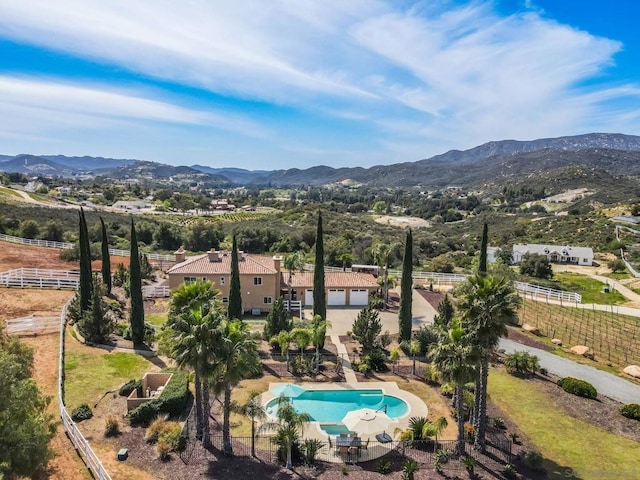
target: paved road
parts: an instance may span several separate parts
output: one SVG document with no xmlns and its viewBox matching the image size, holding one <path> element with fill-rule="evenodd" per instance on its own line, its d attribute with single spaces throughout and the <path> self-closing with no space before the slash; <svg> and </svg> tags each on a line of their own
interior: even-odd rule
<svg viewBox="0 0 640 480">
<path fill-rule="evenodd" d="M 590 366 L 577 363 L 573 361 L 536 348 L 523 345 L 508 339 L 501 339 L 499 347 L 503 349 L 508 353 L 525 350 L 539 358 L 540 366 L 546 368 L 549 372 L 562 377 L 571 376 L 584 380 L 590 383 L 597 389 L 599 393 L 623 403 L 640 403 L 640 386 L 624 379 Z"/>
</svg>

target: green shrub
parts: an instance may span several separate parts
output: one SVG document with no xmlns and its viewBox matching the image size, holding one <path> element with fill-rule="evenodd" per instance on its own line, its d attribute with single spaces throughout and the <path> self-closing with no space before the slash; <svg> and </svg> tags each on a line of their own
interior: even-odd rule
<svg viewBox="0 0 640 480">
<path fill-rule="evenodd" d="M 510 464 L 507 464 L 503 470 L 503 476 L 508 480 L 513 480 L 517 479 L 517 472 L 514 466 Z"/>
<path fill-rule="evenodd" d="M 120 387 L 119 391 L 119 395 L 122 396 L 129 396 L 133 390 L 134 390 L 141 387 L 142 383 L 141 379 L 136 380 L 132 379 L 127 382 Z"/>
<path fill-rule="evenodd" d="M 501 417 L 494 417 L 493 420 L 493 427 L 496 429 L 502 429 L 502 430 L 506 428 L 504 421 L 505 420 Z"/>
<path fill-rule="evenodd" d="M 559 380 L 558 385 L 562 387 L 566 392 L 579 396 L 586 398 L 593 399 L 597 398 L 597 390 L 589 383 L 583 380 L 578 379 L 573 377 L 566 377 Z"/>
<path fill-rule="evenodd" d="M 506 369 L 509 374 L 525 377 L 533 375 L 539 368 L 539 361 L 538 357 L 525 351 L 517 351 L 506 356 L 504 363 Z"/>
<path fill-rule="evenodd" d="M 628 418 L 635 420 L 640 420 L 640 404 L 627 404 L 622 406 L 619 410 L 622 415 Z"/>
<path fill-rule="evenodd" d="M 535 451 L 525 452 L 524 459 L 524 464 L 529 468 L 533 470 L 539 471 L 543 470 L 543 456 L 538 452 Z"/>
<path fill-rule="evenodd" d="M 74 422 L 80 422 L 92 418 L 93 414 L 91 409 L 85 402 L 74 409 L 71 414 L 71 417 Z"/>
<path fill-rule="evenodd" d="M 181 425 L 177 422 L 165 422 L 164 428 L 163 428 L 158 437 L 157 443 L 166 443 L 170 446 L 172 451 L 179 451 L 184 448 L 181 441 L 181 435 L 182 429 Z"/>
<path fill-rule="evenodd" d="M 163 402 L 159 398 L 157 399 L 151 400 L 135 408 L 128 413 L 129 418 L 132 425 L 149 424 L 153 418 L 155 418 L 160 412 Z"/>
<path fill-rule="evenodd" d="M 388 460 L 380 459 L 377 463 L 375 468 L 377 472 L 384 475 L 388 474 L 391 470 L 392 466 L 391 462 Z"/>
<path fill-rule="evenodd" d="M 403 464 L 403 469 L 402 480 L 414 480 L 414 475 L 419 469 L 419 464 L 414 460 L 408 460 Z"/>
</svg>

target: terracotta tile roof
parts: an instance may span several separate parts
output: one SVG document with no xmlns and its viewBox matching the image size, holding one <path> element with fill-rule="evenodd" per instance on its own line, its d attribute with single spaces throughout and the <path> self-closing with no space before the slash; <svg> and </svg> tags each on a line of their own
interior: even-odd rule
<svg viewBox="0 0 640 480">
<path fill-rule="evenodd" d="M 372 274 L 349 272 L 325 272 L 325 288 L 374 288 L 378 287 L 376 278 Z M 313 272 L 297 272 L 293 275 L 291 284 L 292 288 L 312 288 L 313 284 Z M 283 272 L 283 281 L 285 284 L 288 279 L 288 272 Z"/>
<path fill-rule="evenodd" d="M 230 275 L 231 271 L 231 252 L 219 252 L 218 261 L 211 261 L 208 254 L 200 255 L 188 258 L 185 261 L 175 265 L 168 270 L 168 274 L 193 275 L 206 275 L 225 274 Z M 243 253 L 241 258 L 238 263 L 240 274 L 256 274 L 273 275 L 277 274 L 273 258 L 264 256 Z"/>
</svg>

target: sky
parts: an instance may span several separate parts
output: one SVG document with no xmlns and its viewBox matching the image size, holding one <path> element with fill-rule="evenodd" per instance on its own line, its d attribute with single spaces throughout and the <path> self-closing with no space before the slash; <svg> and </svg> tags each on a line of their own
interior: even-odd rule
<svg viewBox="0 0 640 480">
<path fill-rule="evenodd" d="M 467 149 L 489 141 L 508 139 L 524 140 L 596 132 L 640 134 L 640 35 L 634 22 L 640 17 L 638 0 L 474 0 L 347 0 L 135 0 L 0 0 L 0 154 L 55 154 L 142 159 L 177 165 L 200 165 L 266 170 L 322 165 L 363 167 L 419 160 L 454 149 Z"/>
</svg>

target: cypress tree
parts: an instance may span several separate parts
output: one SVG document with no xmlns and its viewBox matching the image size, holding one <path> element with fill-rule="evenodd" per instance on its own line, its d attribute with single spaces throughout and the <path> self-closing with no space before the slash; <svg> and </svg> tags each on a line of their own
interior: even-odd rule
<svg viewBox="0 0 640 480">
<path fill-rule="evenodd" d="M 479 275 L 484 276 L 487 274 L 487 258 L 488 236 L 488 226 L 486 221 L 483 226 L 483 231 L 481 243 L 480 258 L 478 272 Z"/>
<path fill-rule="evenodd" d="M 130 320 L 132 338 L 134 345 L 142 344 L 144 340 L 144 310 L 138 248 L 137 239 L 134 223 L 132 218 L 131 225 L 131 237 L 130 260 L 130 297 L 131 301 Z"/>
<path fill-rule="evenodd" d="M 410 341 L 412 329 L 412 291 L 413 287 L 412 274 L 413 267 L 412 240 L 412 231 L 409 229 L 406 236 L 401 283 L 401 296 L 399 312 L 399 341 Z"/>
<path fill-rule="evenodd" d="M 228 317 L 231 319 L 242 319 L 242 303 L 238 256 L 237 241 L 235 233 L 232 238 L 231 267 L 231 273 L 229 290 Z"/>
<path fill-rule="evenodd" d="M 102 245 L 101 243 L 102 251 L 101 249 L 102 257 L 102 277 L 106 290 L 106 294 L 110 296 L 112 285 L 109 248 L 107 232 L 104 220 L 100 217 L 101 226 L 102 230 Z"/>
<path fill-rule="evenodd" d="M 79 251 L 80 273 L 79 283 L 80 299 L 80 307 L 81 311 L 87 311 L 90 307 L 93 289 L 92 286 L 92 281 L 91 258 L 87 227 L 85 216 L 82 207 L 79 213 Z"/>
<path fill-rule="evenodd" d="M 326 311 L 324 259 L 323 233 L 321 212 L 319 210 L 318 217 L 317 230 L 315 248 L 315 263 L 314 272 L 313 295 L 313 316 L 319 315 L 324 321 L 326 318 Z"/>
</svg>

